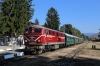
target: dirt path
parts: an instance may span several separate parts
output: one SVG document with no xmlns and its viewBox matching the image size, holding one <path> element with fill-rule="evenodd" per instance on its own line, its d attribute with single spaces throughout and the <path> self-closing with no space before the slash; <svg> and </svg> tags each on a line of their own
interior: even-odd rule
<svg viewBox="0 0 100 66">
<path fill-rule="evenodd" d="M 75 59 L 76 61 L 75 60 L 76 64 L 75 66 L 100 66 L 100 42 L 91 42 L 78 54 L 80 55 L 82 56 L 80 56 Z M 94 50 L 92 47 L 92 45 L 95 45 L 96 47 Z"/>
</svg>

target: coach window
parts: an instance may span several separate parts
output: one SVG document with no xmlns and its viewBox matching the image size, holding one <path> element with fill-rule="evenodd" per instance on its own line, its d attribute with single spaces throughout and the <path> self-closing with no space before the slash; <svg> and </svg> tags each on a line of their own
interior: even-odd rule
<svg viewBox="0 0 100 66">
<path fill-rule="evenodd" d="M 62 38 L 62 34 L 61 32 L 61 36 Z"/>
<path fill-rule="evenodd" d="M 51 31 L 49 29 L 49 35 L 51 35 Z"/>
<path fill-rule="evenodd" d="M 61 33 L 59 33 L 59 34 L 61 38 Z"/>
<path fill-rule="evenodd" d="M 54 34 L 52 35 L 55 35 L 55 31 Z"/>
<path fill-rule="evenodd" d="M 63 37 L 63 34 L 60 35 Z"/>
<path fill-rule="evenodd" d="M 61 33 L 59 33 L 60 38 L 61 37 Z"/>
<path fill-rule="evenodd" d="M 62 36 L 63 38 L 63 33 Z"/>
<path fill-rule="evenodd" d="M 69 38 L 67 38 L 67 41 L 69 41 Z"/>
<path fill-rule="evenodd" d="M 72 38 L 71 36 L 71 40 L 72 42 Z"/>
<path fill-rule="evenodd" d="M 64 38 L 64 33 L 63 36 Z"/>
<path fill-rule="evenodd" d="M 55 35 L 55 32 L 52 31 L 52 35 Z"/>
<path fill-rule="evenodd" d="M 56 36 L 59 36 L 59 33 L 57 33 L 58 35 Z"/>
<path fill-rule="evenodd" d="M 56 36 L 58 36 L 58 32 L 57 31 Z"/>
</svg>

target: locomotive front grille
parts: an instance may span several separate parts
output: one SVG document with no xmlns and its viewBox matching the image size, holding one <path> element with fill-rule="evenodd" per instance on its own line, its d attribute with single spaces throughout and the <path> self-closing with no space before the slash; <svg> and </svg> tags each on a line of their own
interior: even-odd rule
<svg viewBox="0 0 100 66">
<path fill-rule="evenodd" d="M 34 37 L 30 37 L 30 42 L 34 42 Z"/>
<path fill-rule="evenodd" d="M 34 39 L 30 39 L 30 42 L 34 42 Z"/>
</svg>

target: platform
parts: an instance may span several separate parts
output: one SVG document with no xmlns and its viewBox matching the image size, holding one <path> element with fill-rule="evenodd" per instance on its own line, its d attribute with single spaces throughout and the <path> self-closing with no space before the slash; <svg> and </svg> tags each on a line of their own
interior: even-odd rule
<svg viewBox="0 0 100 66">
<path fill-rule="evenodd" d="M 2 61 L 8 59 L 14 58 L 17 57 L 25 55 L 24 54 L 24 50 L 23 52 L 19 51 L 4 51 L 6 52 L 2 52 L 0 55 L 0 61 Z"/>
<path fill-rule="evenodd" d="M 14 57 L 23 56 L 24 54 L 24 50 L 25 46 L 23 44 L 20 48 L 20 46 L 15 46 L 15 49 L 14 47 L 10 46 L 0 46 L 0 61 L 7 59 L 14 58 Z M 14 48 L 14 50 L 12 49 Z"/>
<path fill-rule="evenodd" d="M 23 45 L 21 46 L 17 45 L 15 46 L 0 46 L 0 53 L 10 50 L 12 50 L 23 49 L 26 47 Z"/>
</svg>

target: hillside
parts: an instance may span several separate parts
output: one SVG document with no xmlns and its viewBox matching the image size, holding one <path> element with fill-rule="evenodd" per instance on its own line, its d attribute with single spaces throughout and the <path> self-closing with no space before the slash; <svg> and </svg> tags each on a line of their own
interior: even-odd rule
<svg viewBox="0 0 100 66">
<path fill-rule="evenodd" d="M 93 38 L 94 37 L 98 38 L 98 33 L 85 33 L 83 34 L 89 37 L 89 38 Z"/>
</svg>

